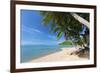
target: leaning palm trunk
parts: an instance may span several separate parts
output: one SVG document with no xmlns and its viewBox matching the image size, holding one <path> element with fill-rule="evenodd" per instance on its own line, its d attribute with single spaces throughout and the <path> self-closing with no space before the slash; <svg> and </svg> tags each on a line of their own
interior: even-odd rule
<svg viewBox="0 0 100 73">
<path fill-rule="evenodd" d="M 90 25 L 90 23 L 86 20 L 78 15 L 79 14 L 73 13 L 71 13 L 72 16 L 81 23 L 84 24 L 87 28 L 91 28 L 89 27 Z"/>
</svg>

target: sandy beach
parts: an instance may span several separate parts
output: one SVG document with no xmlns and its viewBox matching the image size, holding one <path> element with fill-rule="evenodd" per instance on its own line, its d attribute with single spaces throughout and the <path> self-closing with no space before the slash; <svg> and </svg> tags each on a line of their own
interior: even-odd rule
<svg viewBox="0 0 100 73">
<path fill-rule="evenodd" d="M 71 48 L 61 48 L 61 51 L 50 54 L 36 59 L 34 59 L 28 62 L 32 62 L 30 63 L 35 62 L 47 62 L 60 61 L 69 61 L 82 60 L 88 60 L 88 58 L 83 58 L 79 57 L 76 55 L 75 54 L 71 55 L 71 53 L 77 51 L 79 49 Z"/>
</svg>

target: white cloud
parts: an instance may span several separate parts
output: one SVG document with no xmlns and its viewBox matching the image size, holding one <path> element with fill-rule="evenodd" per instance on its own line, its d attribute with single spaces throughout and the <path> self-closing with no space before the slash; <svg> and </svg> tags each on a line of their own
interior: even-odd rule
<svg viewBox="0 0 100 73">
<path fill-rule="evenodd" d="M 39 33 L 43 33 L 41 31 L 36 29 L 31 29 L 34 31 Z"/>
<path fill-rule="evenodd" d="M 36 32 L 39 33 L 44 33 L 39 30 L 34 28 L 30 28 L 25 26 L 21 26 L 23 27 L 22 30 L 30 33 Z"/>
</svg>

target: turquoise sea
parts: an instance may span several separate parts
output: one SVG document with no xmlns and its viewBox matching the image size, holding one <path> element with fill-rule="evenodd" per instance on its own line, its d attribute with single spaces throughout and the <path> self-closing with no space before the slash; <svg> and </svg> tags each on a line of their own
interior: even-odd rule
<svg viewBox="0 0 100 73">
<path fill-rule="evenodd" d="M 30 60 L 38 58 L 46 55 L 60 51 L 62 50 L 60 48 L 68 47 L 72 47 L 73 46 L 68 46 L 54 45 L 22 45 L 21 48 L 21 52 L 20 50 L 21 56 L 20 55 L 21 60 L 21 64 L 23 62 L 31 61 Z"/>
</svg>

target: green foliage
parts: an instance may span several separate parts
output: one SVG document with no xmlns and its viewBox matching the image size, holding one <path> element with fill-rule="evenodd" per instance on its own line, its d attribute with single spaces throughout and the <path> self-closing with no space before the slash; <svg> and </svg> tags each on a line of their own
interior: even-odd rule
<svg viewBox="0 0 100 73">
<path fill-rule="evenodd" d="M 80 38 L 75 41 L 72 42 L 76 45 L 78 45 L 83 46 L 84 45 L 83 41 L 84 40 Z"/>
<path fill-rule="evenodd" d="M 72 42 L 67 40 L 68 41 L 64 41 L 61 43 L 58 44 L 60 45 L 69 45 L 67 46 L 72 45 Z"/>
<path fill-rule="evenodd" d="M 89 13 L 84 13 L 86 14 L 82 13 L 76 13 L 85 19 L 89 22 L 90 21 L 89 18 Z"/>
<path fill-rule="evenodd" d="M 80 32 L 84 29 L 81 27 L 83 27 L 81 23 L 74 18 L 70 13 L 71 12 L 56 12 L 48 11 L 50 12 L 46 11 L 41 11 L 40 13 L 43 17 L 43 24 L 46 25 L 50 24 L 51 26 L 51 31 L 54 31 L 52 32 L 57 33 L 57 37 L 59 40 L 62 36 L 63 34 L 66 40 L 67 38 L 74 41 L 72 42 L 81 46 L 85 44 L 84 43 L 86 44 L 89 43 L 89 39 L 86 38 L 90 38 L 88 37 L 90 36 L 86 37 L 88 35 L 86 35 L 82 37 L 80 37 Z M 82 17 L 88 21 L 89 21 L 89 13 L 77 13 L 78 15 Z M 67 42 L 64 43 L 69 44 Z M 87 28 L 86 30 L 88 30 Z M 89 36 L 89 33 L 88 34 Z"/>
<path fill-rule="evenodd" d="M 51 20 L 53 16 L 52 17 L 52 12 L 48 12 L 47 14 L 46 12 L 46 17 L 43 18 L 44 24 L 49 24 L 49 23 Z"/>
<path fill-rule="evenodd" d="M 58 40 L 62 37 L 63 33 L 64 32 L 59 31 L 61 32 L 58 32 L 57 36 Z"/>
<path fill-rule="evenodd" d="M 55 33 L 59 31 L 60 29 L 57 27 L 53 29 L 54 34 Z"/>
</svg>

